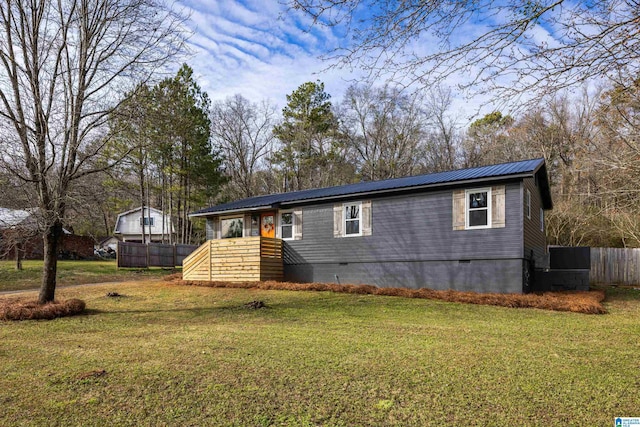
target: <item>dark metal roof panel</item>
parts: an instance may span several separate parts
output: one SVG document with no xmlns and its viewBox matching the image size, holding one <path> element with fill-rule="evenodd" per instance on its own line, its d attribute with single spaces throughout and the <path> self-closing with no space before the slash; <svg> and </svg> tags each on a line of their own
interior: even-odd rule
<svg viewBox="0 0 640 427">
<path fill-rule="evenodd" d="M 364 182 L 339 186 L 273 194 L 253 197 L 210 207 L 193 213 L 190 215 L 199 215 L 203 214 L 273 206 L 279 204 L 313 199 L 336 198 L 344 196 L 398 189 L 409 189 L 413 187 L 422 187 L 440 184 L 454 183 L 458 181 L 480 180 L 489 178 L 506 177 L 513 175 L 529 174 L 533 175 L 545 163 L 543 158 L 472 168 L 441 172 L 415 176 L 377 181 Z"/>
</svg>

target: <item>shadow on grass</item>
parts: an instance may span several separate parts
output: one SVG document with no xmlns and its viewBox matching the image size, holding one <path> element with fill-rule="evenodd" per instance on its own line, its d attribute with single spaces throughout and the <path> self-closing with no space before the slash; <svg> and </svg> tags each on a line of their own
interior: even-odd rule
<svg viewBox="0 0 640 427">
<path fill-rule="evenodd" d="M 605 294 L 606 296 L 604 302 L 610 303 L 621 302 L 640 302 L 640 286 L 617 286 L 594 286 L 593 288 L 597 289 L 601 289 L 605 290 Z"/>
</svg>

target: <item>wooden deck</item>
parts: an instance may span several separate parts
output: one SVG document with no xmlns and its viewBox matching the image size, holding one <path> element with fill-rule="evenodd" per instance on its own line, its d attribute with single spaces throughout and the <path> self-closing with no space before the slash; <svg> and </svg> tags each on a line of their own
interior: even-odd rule
<svg viewBox="0 0 640 427">
<path fill-rule="evenodd" d="M 183 261 L 183 279 L 198 281 L 229 281 L 234 282 L 276 280 L 283 280 L 282 243 L 280 239 L 260 237 L 247 237 L 230 239 L 210 240 L 204 243 Z"/>
</svg>

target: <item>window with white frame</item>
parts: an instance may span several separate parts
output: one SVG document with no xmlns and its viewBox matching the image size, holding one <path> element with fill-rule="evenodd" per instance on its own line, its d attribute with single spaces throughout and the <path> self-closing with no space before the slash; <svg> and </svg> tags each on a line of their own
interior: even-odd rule
<svg viewBox="0 0 640 427">
<path fill-rule="evenodd" d="M 531 193 L 529 189 L 526 190 L 525 203 L 526 211 L 526 215 L 528 219 L 531 219 Z"/>
<path fill-rule="evenodd" d="M 482 228 L 491 228 L 491 188 L 485 188 L 483 189 L 478 189 L 466 190 L 465 195 L 466 202 L 465 211 L 465 224 L 467 229 Z"/>
<path fill-rule="evenodd" d="M 544 232 L 544 212 L 543 208 L 540 208 L 540 231 Z"/>
<path fill-rule="evenodd" d="M 140 217 L 140 225 L 149 226 L 154 226 L 154 217 Z"/>
<path fill-rule="evenodd" d="M 243 237 L 243 217 L 236 217 L 234 218 L 225 218 L 221 219 L 221 238 L 232 238 Z"/>
<path fill-rule="evenodd" d="M 280 235 L 281 239 L 285 240 L 289 240 L 293 239 L 294 221 L 294 215 L 292 211 L 287 212 L 280 212 Z"/>
<path fill-rule="evenodd" d="M 350 203 L 344 204 L 344 228 L 345 236 L 357 236 L 362 235 L 361 220 L 361 202 L 357 202 L 355 203 Z"/>
</svg>

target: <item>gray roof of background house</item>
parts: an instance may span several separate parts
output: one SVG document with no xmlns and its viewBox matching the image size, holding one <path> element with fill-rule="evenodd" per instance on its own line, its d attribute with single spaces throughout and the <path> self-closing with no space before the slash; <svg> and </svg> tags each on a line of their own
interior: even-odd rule
<svg viewBox="0 0 640 427">
<path fill-rule="evenodd" d="M 0 208 L 0 228 L 7 228 L 19 225 L 32 216 L 32 212 L 25 210 L 12 209 L 4 208 Z"/>
<path fill-rule="evenodd" d="M 437 187 L 497 180 L 538 175 L 538 180 L 541 190 L 543 205 L 544 209 L 552 209 L 552 203 L 545 163 L 544 159 L 539 158 L 487 166 L 463 169 L 399 178 L 376 181 L 371 181 L 345 185 L 252 197 L 210 207 L 191 213 L 190 216 L 201 216 L 246 210 L 254 210 L 295 205 L 311 201 L 346 199 L 359 196 L 370 195 L 399 191 L 419 191 Z"/>
</svg>

